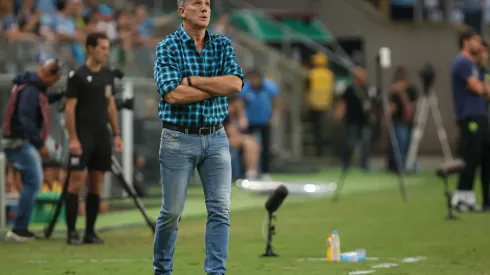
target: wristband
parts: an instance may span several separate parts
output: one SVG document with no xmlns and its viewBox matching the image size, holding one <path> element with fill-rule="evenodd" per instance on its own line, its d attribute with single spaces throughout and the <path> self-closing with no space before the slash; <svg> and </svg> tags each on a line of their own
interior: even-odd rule
<svg viewBox="0 0 490 275">
<path fill-rule="evenodd" d="M 193 86 L 191 80 L 190 76 L 185 77 L 187 78 L 188 85 L 192 87 Z"/>
<path fill-rule="evenodd" d="M 120 134 L 119 132 L 115 132 L 114 134 L 113 132 L 113 137 L 117 137 L 121 135 Z"/>
</svg>

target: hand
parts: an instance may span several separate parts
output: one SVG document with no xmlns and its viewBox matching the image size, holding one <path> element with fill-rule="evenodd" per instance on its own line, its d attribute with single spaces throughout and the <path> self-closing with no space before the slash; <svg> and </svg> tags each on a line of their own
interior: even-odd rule
<svg viewBox="0 0 490 275">
<path fill-rule="evenodd" d="M 80 141 L 78 139 L 74 139 L 69 141 L 69 147 L 70 153 L 76 156 L 81 156 L 82 154 L 82 147 Z"/>
<path fill-rule="evenodd" d="M 114 151 L 117 152 L 121 152 L 123 148 L 123 143 L 121 137 L 117 135 L 117 136 L 114 137 Z"/>
<path fill-rule="evenodd" d="M 39 151 L 41 156 L 43 160 L 48 160 L 50 159 L 50 155 L 49 151 L 46 146 L 43 146 Z"/>
</svg>

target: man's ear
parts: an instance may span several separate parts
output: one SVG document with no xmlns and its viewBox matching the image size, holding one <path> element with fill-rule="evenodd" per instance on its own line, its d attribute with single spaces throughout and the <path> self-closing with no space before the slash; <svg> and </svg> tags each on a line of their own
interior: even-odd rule
<svg viewBox="0 0 490 275">
<path fill-rule="evenodd" d="M 179 14 L 182 20 L 185 20 L 186 16 L 185 18 L 185 9 L 184 7 L 180 7 L 178 8 Z"/>
</svg>

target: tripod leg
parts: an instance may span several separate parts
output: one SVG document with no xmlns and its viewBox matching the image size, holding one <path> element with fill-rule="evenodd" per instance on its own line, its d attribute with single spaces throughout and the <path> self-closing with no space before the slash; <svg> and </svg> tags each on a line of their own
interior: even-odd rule
<svg viewBox="0 0 490 275">
<path fill-rule="evenodd" d="M 445 128 L 443 124 L 443 122 L 439 107 L 438 106 L 438 102 L 437 97 L 434 92 L 430 93 L 432 94 L 429 102 L 433 118 L 437 131 L 443 153 L 446 162 L 447 161 L 452 160 L 452 155 Z"/>
<path fill-rule="evenodd" d="M 123 170 L 117 159 L 113 155 L 112 158 L 112 169 L 115 176 L 118 177 L 119 181 L 118 181 L 123 189 L 131 196 L 135 204 L 140 211 L 149 227 L 151 228 L 153 233 L 155 233 L 155 230 L 156 226 L 147 213 L 146 209 L 140 199 L 137 193 L 131 185 L 129 185 L 123 175 Z"/>
<path fill-rule="evenodd" d="M 451 220 L 457 219 L 456 218 L 454 214 L 453 209 L 451 202 L 451 195 L 452 195 L 449 188 L 448 179 L 448 175 L 444 176 L 444 185 L 446 201 L 448 209 L 448 215 L 446 218 L 446 219 Z"/>
<path fill-rule="evenodd" d="M 333 202 L 337 202 L 339 200 L 340 194 L 345 184 L 345 180 L 348 174 L 348 168 L 344 168 L 346 169 L 342 169 L 339 179 L 337 183 L 337 187 L 335 191 L 335 193 L 332 200 Z"/>
<path fill-rule="evenodd" d="M 51 236 L 53 232 L 59 216 L 61 212 L 61 209 L 63 205 L 65 197 L 67 193 L 70 177 L 71 173 L 71 169 L 69 167 L 68 169 L 66 179 L 63 187 L 62 192 L 56 206 L 55 211 L 51 220 L 47 227 L 44 230 L 44 236 L 47 240 Z"/>
<path fill-rule="evenodd" d="M 415 122 L 415 126 L 413 129 L 410 145 L 408 152 L 405 166 L 407 171 L 413 171 L 415 167 L 415 164 L 420 142 L 423 136 L 425 128 L 429 110 L 429 106 L 427 97 L 423 97 L 417 107 L 417 110 Z"/>
</svg>

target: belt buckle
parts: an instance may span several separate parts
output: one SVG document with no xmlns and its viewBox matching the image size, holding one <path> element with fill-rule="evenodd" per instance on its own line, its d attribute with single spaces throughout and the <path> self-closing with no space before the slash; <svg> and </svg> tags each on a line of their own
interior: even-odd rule
<svg viewBox="0 0 490 275">
<path fill-rule="evenodd" d="M 201 127 L 198 129 L 198 133 L 201 137 L 203 135 L 202 132 L 202 130 L 207 130 L 211 128 L 209 127 Z"/>
</svg>

